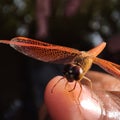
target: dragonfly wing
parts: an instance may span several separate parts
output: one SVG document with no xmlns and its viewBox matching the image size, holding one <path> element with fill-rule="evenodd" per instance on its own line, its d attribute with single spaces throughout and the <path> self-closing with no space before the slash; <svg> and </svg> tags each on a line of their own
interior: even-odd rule
<svg viewBox="0 0 120 120">
<path fill-rule="evenodd" d="M 51 62 L 58 63 L 62 64 L 71 63 L 75 57 L 79 54 L 80 54 L 80 51 L 72 48 L 60 46 L 55 45 L 39 41 L 28 38 L 22 37 L 17 37 L 15 38 L 14 38 L 10 41 L 0 41 L 0 43 L 10 44 L 11 48 L 12 47 L 18 51 L 26 55 L 36 59 L 39 60 L 46 62 Z"/>
<path fill-rule="evenodd" d="M 116 64 L 106 60 L 102 59 L 96 57 L 93 62 L 93 63 L 98 65 L 99 66 L 112 75 L 118 78 L 120 78 L 120 65 Z"/>
<path fill-rule="evenodd" d="M 100 54 L 103 50 L 105 48 L 106 44 L 107 43 L 103 42 L 94 48 L 88 51 L 87 53 L 95 57 Z"/>
</svg>

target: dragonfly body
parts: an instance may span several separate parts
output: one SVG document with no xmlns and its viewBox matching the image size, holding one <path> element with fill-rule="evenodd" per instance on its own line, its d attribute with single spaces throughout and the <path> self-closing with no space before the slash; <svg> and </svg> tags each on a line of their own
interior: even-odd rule
<svg viewBox="0 0 120 120">
<path fill-rule="evenodd" d="M 92 49 L 87 52 L 77 50 L 72 48 L 56 45 L 51 44 L 35 40 L 29 38 L 21 37 L 16 37 L 9 41 L 7 40 L 0 40 L 0 43 L 8 44 L 15 49 L 20 52 L 26 55 L 36 59 L 39 60 L 46 62 L 49 62 L 61 64 L 65 64 L 64 74 L 70 83 L 71 82 L 75 80 L 77 81 L 82 79 L 90 68 L 92 64 L 93 63 L 98 65 L 111 74 L 115 76 L 120 78 L 120 65 L 101 59 L 96 57 L 102 51 L 106 45 L 106 43 L 104 42 Z M 74 71 L 75 73 L 76 70 L 77 77 L 76 77 Z M 75 71 L 74 70 L 75 68 Z M 74 73 L 71 73 L 72 72 Z"/>
</svg>

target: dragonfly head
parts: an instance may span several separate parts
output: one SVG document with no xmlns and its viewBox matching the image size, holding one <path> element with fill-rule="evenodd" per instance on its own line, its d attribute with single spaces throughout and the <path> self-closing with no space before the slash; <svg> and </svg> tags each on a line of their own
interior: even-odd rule
<svg viewBox="0 0 120 120">
<path fill-rule="evenodd" d="M 83 71 L 81 67 L 77 65 L 71 64 L 66 64 L 64 68 L 64 69 L 63 73 L 65 77 L 66 77 L 69 82 L 73 82 L 74 80 L 77 81 L 81 79 L 81 75 L 83 74 Z"/>
</svg>

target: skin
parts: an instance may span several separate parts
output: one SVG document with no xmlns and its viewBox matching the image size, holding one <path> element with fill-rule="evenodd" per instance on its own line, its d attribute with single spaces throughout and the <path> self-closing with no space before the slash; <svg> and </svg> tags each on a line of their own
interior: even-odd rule
<svg viewBox="0 0 120 120">
<path fill-rule="evenodd" d="M 119 120 L 120 116 L 120 81 L 117 79 L 107 74 L 101 73 L 99 72 L 89 71 L 86 76 L 90 79 L 92 80 L 92 86 L 93 84 L 92 90 L 89 86 L 89 82 L 84 80 L 80 81 L 82 82 L 82 91 L 81 89 L 78 82 L 74 91 L 68 92 L 69 90 L 73 88 L 74 84 L 74 82 L 72 83 L 70 83 L 65 87 L 67 80 L 64 78 L 59 82 L 55 88 L 54 89 L 52 94 L 51 91 L 51 90 L 53 86 L 62 76 L 57 76 L 51 80 L 50 81 L 47 86 L 45 92 L 45 103 L 47 107 L 47 109 L 52 119 L 53 120 Z M 79 98 L 78 98 L 80 91 L 81 90 L 81 93 Z"/>
</svg>

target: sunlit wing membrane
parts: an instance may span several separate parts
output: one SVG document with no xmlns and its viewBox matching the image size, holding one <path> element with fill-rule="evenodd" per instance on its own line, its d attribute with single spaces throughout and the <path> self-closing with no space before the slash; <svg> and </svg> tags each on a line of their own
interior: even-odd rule
<svg viewBox="0 0 120 120">
<path fill-rule="evenodd" d="M 96 57 L 93 62 L 93 63 L 98 65 L 99 66 L 112 75 L 116 77 L 120 78 L 120 65 L 118 65 L 114 63 L 110 62 L 106 60 L 101 59 Z"/>
<path fill-rule="evenodd" d="M 80 54 L 80 51 L 77 50 L 72 48 L 60 46 L 47 43 L 35 40 L 29 39 L 31 38 L 20 37 L 15 37 L 17 38 L 13 38 L 11 41 L 7 41 L 1 40 L 0 43 L 11 44 L 9 45 L 18 51 L 26 55 L 36 59 L 39 60 L 46 62 L 51 62 L 58 63 L 62 64 L 71 63 L 75 57 L 79 54 Z"/>
<path fill-rule="evenodd" d="M 103 50 L 105 48 L 106 44 L 107 43 L 103 42 L 94 48 L 88 51 L 87 53 L 93 56 L 94 57 L 98 56 Z"/>
</svg>

